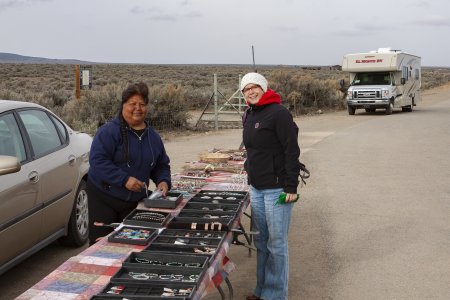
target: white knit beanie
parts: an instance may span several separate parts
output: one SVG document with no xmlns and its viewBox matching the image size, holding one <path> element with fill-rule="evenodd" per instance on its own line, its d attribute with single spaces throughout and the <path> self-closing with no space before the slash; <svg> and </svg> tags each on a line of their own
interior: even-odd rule
<svg viewBox="0 0 450 300">
<path fill-rule="evenodd" d="M 241 81 L 241 85 L 240 86 L 242 92 L 245 87 L 245 86 L 252 83 L 260 86 L 264 92 L 266 92 L 268 87 L 268 83 L 265 77 L 262 75 L 258 73 L 251 72 L 244 75 Z"/>
</svg>

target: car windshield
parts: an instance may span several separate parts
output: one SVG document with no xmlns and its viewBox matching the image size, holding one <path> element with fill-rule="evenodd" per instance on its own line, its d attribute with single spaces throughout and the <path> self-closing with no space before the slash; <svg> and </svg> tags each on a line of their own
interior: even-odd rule
<svg viewBox="0 0 450 300">
<path fill-rule="evenodd" d="M 357 73 L 352 83 L 352 85 L 390 85 L 391 83 L 391 77 L 389 72 L 371 72 L 367 73 Z"/>
</svg>

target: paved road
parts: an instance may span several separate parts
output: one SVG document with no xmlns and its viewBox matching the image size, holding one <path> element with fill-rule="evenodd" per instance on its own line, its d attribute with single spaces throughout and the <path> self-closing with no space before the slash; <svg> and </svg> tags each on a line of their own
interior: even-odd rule
<svg viewBox="0 0 450 300">
<path fill-rule="evenodd" d="M 351 118 L 340 112 L 326 117 L 323 123 L 307 122 L 301 128 L 300 141 L 306 151 L 302 157 L 314 175 L 303 190 L 303 202 L 296 206 L 290 234 L 290 299 L 450 299 L 450 96 L 446 94 L 427 93 L 424 103 L 411 113 L 394 112 L 390 117 L 381 112 L 371 115 L 362 112 Z M 255 259 L 246 257 L 246 252 L 235 247 L 231 254 L 232 259 L 238 263 L 239 271 L 231 274 L 237 300 L 249 293 L 254 284 Z"/>
<path fill-rule="evenodd" d="M 312 177 L 302 192 L 303 201 L 295 206 L 290 235 L 290 254 L 291 260 L 290 299 L 450 299 L 450 157 L 450 87 L 427 92 L 422 103 L 411 113 L 394 112 L 392 116 L 385 116 L 383 112 L 369 115 L 360 111 L 353 117 L 340 112 L 299 119 L 302 159 L 312 171 Z M 12 299 L 37 282 L 68 258 L 83 250 L 66 248 L 55 243 L 0 277 L 0 299 Z M 227 130 L 218 134 L 189 136 L 181 139 L 170 139 L 165 143 L 175 171 L 179 171 L 184 162 L 197 159 L 197 154 L 209 148 L 232 148 L 240 144 L 240 130 Z M 238 265 L 238 270 L 230 275 L 236 299 L 244 299 L 254 286 L 255 253 L 250 258 L 245 247 L 232 246 L 229 257 Z M 220 299 L 217 292 L 206 299 Z M 248 218 L 243 223 L 248 226 Z"/>
</svg>

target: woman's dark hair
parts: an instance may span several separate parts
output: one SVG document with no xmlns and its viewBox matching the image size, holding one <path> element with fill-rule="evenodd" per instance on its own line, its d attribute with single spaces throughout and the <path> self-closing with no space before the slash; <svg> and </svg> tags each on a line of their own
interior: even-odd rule
<svg viewBox="0 0 450 300">
<path fill-rule="evenodd" d="M 146 105 L 147 104 L 149 103 L 149 99 L 148 95 L 149 91 L 147 84 L 140 82 L 142 83 L 131 84 L 123 91 L 121 104 L 123 105 L 128 99 L 135 95 L 140 95 L 143 99 Z"/>
<path fill-rule="evenodd" d="M 127 124 L 125 120 L 122 115 L 122 111 L 124 103 L 128 101 L 132 96 L 138 95 L 142 97 L 146 105 L 149 103 L 149 99 L 148 95 L 149 91 L 147 84 L 140 82 L 142 83 L 131 84 L 124 90 L 122 94 L 122 98 L 118 113 L 120 121 L 120 130 L 122 138 L 123 148 L 123 153 L 124 159 L 129 166 L 131 163 L 129 156 L 128 149 L 128 141 Z"/>
</svg>

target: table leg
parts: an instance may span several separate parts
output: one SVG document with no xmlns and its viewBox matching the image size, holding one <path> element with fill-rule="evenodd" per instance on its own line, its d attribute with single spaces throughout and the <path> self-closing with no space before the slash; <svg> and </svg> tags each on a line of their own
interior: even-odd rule
<svg viewBox="0 0 450 300">
<path fill-rule="evenodd" d="M 228 287 L 229 291 L 229 299 L 232 300 L 233 300 L 234 294 L 233 288 L 231 283 L 228 278 L 227 276 L 225 279 L 225 281 Z"/>
<path fill-rule="evenodd" d="M 217 285 L 217 290 L 218 290 L 221 296 L 221 299 L 224 300 L 225 300 L 225 294 L 223 290 L 220 285 L 218 287 Z"/>
</svg>

